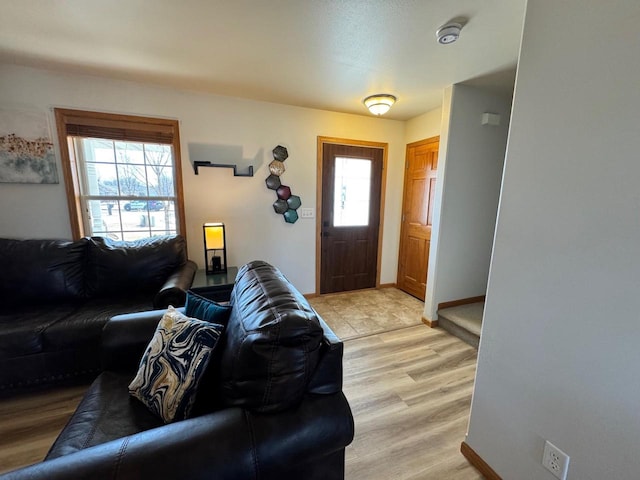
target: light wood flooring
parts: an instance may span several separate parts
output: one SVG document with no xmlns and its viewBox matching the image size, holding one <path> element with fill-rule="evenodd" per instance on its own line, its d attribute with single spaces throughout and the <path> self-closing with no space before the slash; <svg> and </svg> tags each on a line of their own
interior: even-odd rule
<svg viewBox="0 0 640 480">
<path fill-rule="evenodd" d="M 476 362 L 476 350 L 457 338 L 440 329 L 431 329 L 420 323 L 423 303 L 395 289 L 384 289 L 318 297 L 310 302 L 345 341 L 344 372 L 344 390 L 352 408 L 356 427 L 355 439 L 346 452 L 346 480 L 474 480 L 483 478 L 458 451 L 466 431 Z M 82 397 L 85 387 L 74 387 L 0 401 L 0 473 L 41 460 Z M 395 309 L 384 310 L 392 303 Z"/>
<path fill-rule="evenodd" d="M 344 390 L 354 413 L 356 429 L 355 439 L 346 452 L 346 480 L 419 480 L 470 480 L 483 478 L 458 451 L 466 433 L 476 363 L 476 350 L 457 338 L 441 330 L 418 325 L 345 342 L 344 377 Z"/>
</svg>

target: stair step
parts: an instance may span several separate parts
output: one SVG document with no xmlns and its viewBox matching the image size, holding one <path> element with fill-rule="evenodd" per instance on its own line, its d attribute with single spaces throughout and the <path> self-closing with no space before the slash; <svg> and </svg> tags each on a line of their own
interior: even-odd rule
<svg viewBox="0 0 640 480">
<path fill-rule="evenodd" d="M 478 346 L 481 331 L 484 302 L 479 302 L 443 309 L 438 311 L 438 326 L 476 347 Z"/>
</svg>

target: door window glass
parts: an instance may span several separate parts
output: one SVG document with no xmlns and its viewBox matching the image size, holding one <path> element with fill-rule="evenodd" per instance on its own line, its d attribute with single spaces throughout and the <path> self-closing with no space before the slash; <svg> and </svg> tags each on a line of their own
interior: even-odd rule
<svg viewBox="0 0 640 480">
<path fill-rule="evenodd" d="M 371 160 L 359 158 L 335 157 L 334 195 L 333 226 L 338 227 L 345 226 L 367 226 L 369 221 L 370 186 L 371 170 Z"/>
</svg>

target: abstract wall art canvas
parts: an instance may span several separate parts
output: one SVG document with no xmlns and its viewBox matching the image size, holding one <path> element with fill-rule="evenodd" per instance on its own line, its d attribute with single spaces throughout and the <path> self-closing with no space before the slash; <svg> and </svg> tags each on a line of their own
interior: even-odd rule
<svg viewBox="0 0 640 480">
<path fill-rule="evenodd" d="M 55 184 L 59 183 L 55 155 L 50 133 L 46 112 L 38 112 L 4 109 L 0 109 L 0 183 L 18 183 Z"/>
</svg>

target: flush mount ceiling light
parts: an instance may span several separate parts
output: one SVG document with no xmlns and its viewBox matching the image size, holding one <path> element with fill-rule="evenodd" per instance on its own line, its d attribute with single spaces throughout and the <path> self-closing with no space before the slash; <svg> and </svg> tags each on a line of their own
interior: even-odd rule
<svg viewBox="0 0 640 480">
<path fill-rule="evenodd" d="M 436 35 L 438 43 L 445 45 L 455 42 L 459 38 L 462 26 L 461 23 L 451 22 L 444 25 L 437 30 Z"/>
<path fill-rule="evenodd" d="M 396 97 L 392 95 L 388 94 L 375 94 L 377 95 L 372 95 L 364 99 L 363 102 L 372 114 L 379 116 L 385 114 L 391 107 L 396 101 Z"/>
</svg>

